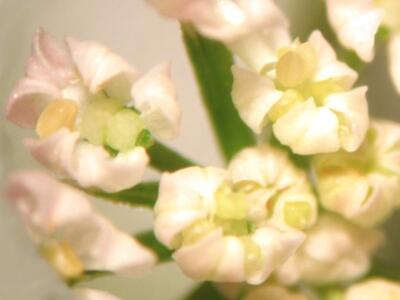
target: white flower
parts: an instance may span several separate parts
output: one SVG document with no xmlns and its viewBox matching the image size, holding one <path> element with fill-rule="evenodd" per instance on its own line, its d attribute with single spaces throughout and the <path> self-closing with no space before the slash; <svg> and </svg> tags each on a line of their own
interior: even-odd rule
<svg viewBox="0 0 400 300">
<path fill-rule="evenodd" d="M 103 291 L 85 288 L 77 288 L 79 289 L 74 289 L 74 300 L 120 300 L 117 297 L 108 293 Z"/>
<path fill-rule="evenodd" d="M 347 290 L 345 294 L 344 300 L 381 300 L 400 300 L 400 285 L 398 282 L 390 281 L 385 279 L 377 278 L 372 278 L 374 279 L 369 279 L 360 283 L 354 284 L 350 286 Z"/>
<path fill-rule="evenodd" d="M 334 152 L 342 148 L 351 152 L 356 150 L 363 140 L 367 130 L 369 121 L 366 97 L 367 87 L 352 88 L 357 78 L 357 73 L 344 64 L 338 61 L 335 52 L 319 31 L 314 31 L 306 43 L 300 43 L 297 39 L 292 45 L 288 44 L 283 47 L 279 42 L 274 51 L 275 55 L 272 61 L 265 61 L 264 67 L 256 72 L 250 71 L 237 66 L 233 67 L 234 82 L 232 94 L 234 103 L 242 119 L 258 135 L 269 122 L 273 123 L 273 132 L 281 143 L 288 146 L 296 153 L 305 155 L 310 154 Z"/>
<path fill-rule="evenodd" d="M 255 288 L 248 293 L 244 299 L 245 300 L 307 300 L 309 299 L 306 295 L 299 293 L 289 291 L 288 289 L 282 286 L 275 284 L 271 284 L 267 283 Z"/>
<path fill-rule="evenodd" d="M 373 121 L 368 135 L 360 149 L 354 153 L 348 153 L 342 152 L 316 156 L 313 161 L 316 179 L 316 185 L 323 207 L 340 214 L 352 221 L 364 226 L 374 226 L 385 220 L 400 204 L 400 125 L 389 121 Z"/>
<path fill-rule="evenodd" d="M 327 214 L 320 216 L 316 225 L 312 229 L 307 232 L 307 238 L 300 248 L 282 267 L 278 269 L 277 274 L 280 282 L 287 284 L 294 284 L 298 282 L 303 282 L 316 285 L 321 285 L 347 282 L 360 277 L 368 271 L 370 264 L 370 258 L 382 241 L 383 237 L 380 231 L 361 228 L 337 217 Z"/>
<path fill-rule="evenodd" d="M 224 1 L 216 0 L 147 0 L 152 5 L 162 14 L 168 17 L 177 19 L 180 21 L 193 23 L 200 32 L 208 37 L 220 40 L 229 43 L 245 35 L 268 28 L 272 28 L 278 26 L 288 26 L 288 22 L 280 10 L 272 0 L 228 0 Z"/>
<path fill-rule="evenodd" d="M 20 126 L 27 128 L 35 128 L 40 139 L 28 139 L 26 143 L 34 157 L 47 167 L 64 176 L 69 176 L 85 187 L 96 187 L 111 192 L 128 188 L 140 182 L 145 168 L 149 160 L 145 150 L 151 135 L 161 138 L 171 138 L 177 135 L 180 113 L 176 100 L 176 92 L 170 78 L 169 66 L 165 64 L 156 66 L 146 74 L 139 78 L 136 72 L 128 63 L 105 47 L 95 42 L 66 38 L 66 47 L 44 31 L 38 30 L 33 42 L 31 56 L 27 65 L 25 77 L 18 82 L 8 101 L 6 112 L 8 119 Z"/>
<path fill-rule="evenodd" d="M 159 195 L 155 208 L 155 233 L 158 239 L 168 247 L 176 250 L 173 257 L 185 274 L 196 280 L 210 280 L 226 282 L 237 282 L 246 281 L 252 284 L 258 284 L 264 281 L 270 273 L 291 256 L 304 239 L 303 233 L 295 229 L 306 228 L 314 223 L 317 214 L 315 200 L 310 190 L 304 173 L 290 165 L 288 158 L 281 152 L 272 148 L 262 147 L 245 149 L 234 158 L 227 170 L 210 167 L 206 168 L 194 167 L 183 169 L 176 172 L 163 174 L 161 181 Z"/>
<path fill-rule="evenodd" d="M 397 90 L 400 94 L 400 73 L 399 69 L 400 59 L 400 2 L 396 0 L 326 0 L 329 21 L 336 32 L 340 41 L 344 46 L 353 50 L 365 61 L 370 62 L 374 56 L 374 50 L 375 36 L 378 30 L 379 26 L 383 26 L 389 31 L 390 35 L 388 50 L 389 63 L 391 76 Z"/>
<path fill-rule="evenodd" d="M 108 220 L 93 210 L 89 201 L 83 193 L 57 181 L 44 173 L 32 171 L 18 172 L 10 178 L 6 186 L 6 197 L 16 208 L 20 214 L 33 240 L 49 263 L 65 278 L 71 278 L 79 276 L 84 270 L 107 271 L 127 275 L 134 275 L 142 273 L 156 264 L 156 258 L 154 253 L 140 244 L 129 235 L 119 230 Z"/>
</svg>

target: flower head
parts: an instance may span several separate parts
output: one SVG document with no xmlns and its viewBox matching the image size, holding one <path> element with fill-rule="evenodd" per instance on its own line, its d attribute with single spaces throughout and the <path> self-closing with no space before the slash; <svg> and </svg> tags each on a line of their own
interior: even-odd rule
<svg viewBox="0 0 400 300">
<path fill-rule="evenodd" d="M 296 153 L 304 155 L 337 151 L 342 148 L 348 151 L 355 151 L 363 140 L 367 130 L 369 121 L 366 97 L 367 87 L 352 88 L 357 78 L 357 73 L 344 64 L 338 61 L 334 51 L 319 31 L 314 31 L 306 42 L 301 44 L 298 40 L 283 47 L 279 42 L 276 46 L 274 59 L 260 63 L 263 67 L 255 72 L 247 70 L 237 66 L 233 67 L 234 81 L 232 94 L 234 103 L 245 123 L 256 133 L 260 133 L 267 123 L 271 121 L 274 133 L 280 142 L 288 146 Z"/>
<path fill-rule="evenodd" d="M 316 156 L 313 161 L 318 192 L 323 206 L 327 209 L 340 214 L 352 221 L 365 226 L 374 226 L 385 220 L 400 203 L 400 181 L 400 126 L 392 121 L 372 121 L 368 135 L 360 149 L 354 153 L 341 152 Z"/>
<path fill-rule="evenodd" d="M 84 194 L 64 184 L 58 182 L 44 173 L 32 171 L 18 172 L 10 178 L 6 187 L 6 197 L 20 214 L 33 240 L 45 258 L 61 275 L 67 279 L 77 277 L 85 270 L 108 271 L 120 274 L 132 275 L 140 273 L 151 268 L 156 262 L 155 254 L 140 244 L 130 236 L 114 227 L 111 222 L 93 210 L 89 201 Z"/>
<path fill-rule="evenodd" d="M 293 284 L 301 282 L 317 285 L 344 283 L 360 277 L 368 271 L 371 257 L 383 240 L 381 232 L 374 230 L 366 229 L 359 227 L 332 215 L 325 214 L 320 216 L 316 225 L 307 232 L 307 237 L 305 241 L 298 251 L 277 271 L 277 276 L 282 283 L 289 284 Z"/>
<path fill-rule="evenodd" d="M 170 248 L 175 249 L 174 258 L 183 271 L 189 276 L 198 280 L 210 280 L 228 282 L 237 282 L 246 281 L 252 284 L 260 283 L 277 267 L 290 257 L 304 239 L 303 233 L 297 230 L 311 226 L 316 218 L 316 205 L 314 197 L 309 188 L 304 173 L 292 166 L 285 154 L 272 148 L 263 147 L 244 149 L 231 163 L 228 170 L 210 167 L 206 168 L 194 167 L 183 169 L 173 173 L 163 174 L 158 198 L 155 209 L 155 232 L 158 239 Z"/>
<path fill-rule="evenodd" d="M 393 81 L 398 92 L 400 93 L 400 73 L 399 69 L 400 59 L 400 2 L 396 0 L 327 0 L 327 6 L 328 18 L 340 41 L 344 46 L 355 51 L 362 60 L 369 62 L 373 59 L 374 53 L 375 37 L 378 31 L 379 26 L 383 26 L 389 33 L 389 42 L 388 53 L 390 73 Z"/>
<path fill-rule="evenodd" d="M 368 280 L 367 280 L 360 283 L 354 284 L 349 287 L 345 293 L 345 300 L 377 300 L 375 299 L 384 300 L 400 300 L 400 285 L 398 282 L 390 281 L 385 279 L 377 278 L 373 278 Z"/>
<path fill-rule="evenodd" d="M 193 23 L 200 32 L 208 37 L 220 40 L 229 43 L 245 35 L 268 28 L 279 26 L 288 26 L 286 18 L 272 0 L 228 0 L 224 1 L 214 0 L 147 0 L 150 4 L 157 8 L 160 13 L 168 17 L 175 18 L 180 21 Z"/>
<path fill-rule="evenodd" d="M 47 167 L 65 176 L 70 176 L 83 186 L 100 188 L 110 192 L 128 188 L 139 182 L 149 159 L 145 150 L 151 140 L 152 135 L 161 138 L 171 138 L 177 134 L 180 113 L 176 100 L 176 92 L 170 78 L 169 66 L 165 64 L 156 66 L 140 78 L 137 73 L 126 61 L 98 43 L 67 38 L 66 47 L 50 35 L 39 29 L 33 41 L 31 56 L 27 65 L 25 77 L 18 82 L 9 99 L 6 110 L 8 119 L 23 127 L 35 129 L 39 139 L 28 139 L 26 143 L 34 157 Z"/>
</svg>

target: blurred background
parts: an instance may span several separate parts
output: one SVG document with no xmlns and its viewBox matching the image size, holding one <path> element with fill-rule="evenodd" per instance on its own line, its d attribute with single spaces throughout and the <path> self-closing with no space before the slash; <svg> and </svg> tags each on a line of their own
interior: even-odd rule
<svg viewBox="0 0 400 300">
<path fill-rule="evenodd" d="M 92 39 L 107 45 L 143 72 L 159 62 L 168 61 L 172 62 L 173 76 L 178 88 L 179 99 L 183 112 L 180 137 L 170 145 L 194 160 L 206 165 L 222 165 L 207 117 L 201 103 L 190 66 L 181 43 L 179 25 L 172 20 L 163 19 L 142 0 L 0 0 L 0 97 L 3 107 L 8 95 L 16 81 L 22 76 L 24 66 L 30 50 L 30 42 L 36 28 L 41 26 L 48 31 L 61 38 L 65 35 L 75 36 L 82 39 Z M 4 201 L 0 201 L 0 300 L 20 300 L 69 299 L 68 291 L 38 255 L 25 233 L 17 218 Z M 150 274 L 138 279 L 107 277 L 95 280 L 88 285 L 111 291 L 123 299 L 163 299 L 167 300 L 178 299 L 189 291 L 194 283 L 185 277 L 174 264 L 164 264 Z M 369 84 L 368 94 L 371 113 L 377 117 L 383 117 L 400 121 L 400 98 L 395 94 L 387 73 L 385 48 L 382 44 L 378 49 L 375 61 L 371 64 L 363 67 L 360 82 Z M 40 167 L 30 158 L 21 141 L 26 137 L 31 136 L 33 132 L 23 130 L 6 121 L 3 114 L 0 114 L 0 185 L 4 182 L 4 178 L 13 170 Z M 294 36 L 299 36 L 304 40 L 311 31 L 322 26 L 330 37 L 326 24 L 323 0 L 280 0 L 279 3 L 291 19 L 291 28 Z M 152 216 L 149 211 L 138 211 L 123 207 L 118 207 L 96 200 L 97 208 L 111 218 L 117 226 L 130 232 L 137 232 L 151 228 Z M 396 257 L 399 250 L 396 244 L 381 252 L 381 256 Z M 389 228 L 394 238 L 398 227 L 394 218 Z M 157 178 L 157 173 L 149 171 L 146 178 Z"/>
</svg>

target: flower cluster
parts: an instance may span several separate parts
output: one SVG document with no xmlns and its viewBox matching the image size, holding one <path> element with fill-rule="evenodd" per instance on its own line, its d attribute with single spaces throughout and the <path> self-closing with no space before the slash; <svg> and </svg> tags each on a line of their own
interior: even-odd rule
<svg viewBox="0 0 400 300">
<path fill-rule="evenodd" d="M 42 255 L 66 281 L 77 280 L 87 272 L 98 271 L 126 275 L 136 275 L 152 268 L 160 260 L 173 259 L 185 274 L 194 280 L 236 284 L 240 291 L 232 299 L 259 300 L 299 300 L 316 299 L 309 286 L 337 287 L 327 299 L 349 300 L 374 299 L 400 299 L 400 285 L 385 279 L 365 278 L 372 265 L 372 257 L 385 241 L 384 231 L 377 227 L 385 222 L 400 205 L 400 125 L 392 121 L 370 118 L 367 101 L 367 86 L 357 86 L 358 73 L 342 62 L 322 32 L 314 29 L 306 41 L 291 37 L 288 20 L 273 0 L 148 0 L 162 15 L 192 24 L 196 42 L 187 46 L 200 45 L 192 54 L 204 51 L 200 64 L 193 59 L 199 79 L 204 73 L 232 84 L 230 108 L 241 117 L 236 120 L 220 117 L 225 126 L 235 122 L 253 134 L 257 143 L 244 142 L 225 167 L 199 166 L 163 145 L 152 151 L 157 139 L 172 139 L 179 133 L 180 111 L 168 64 L 160 64 L 140 76 L 128 62 L 96 42 L 67 38 L 64 45 L 40 28 L 36 33 L 24 77 L 17 83 L 7 103 L 6 114 L 9 120 L 23 127 L 36 129 L 37 138 L 27 139 L 26 144 L 33 157 L 58 176 L 59 181 L 41 172 L 25 171 L 10 177 L 6 189 L 7 198 L 21 215 L 30 235 Z M 327 0 L 328 17 L 340 40 L 346 47 L 353 48 L 364 61 L 372 61 L 374 36 L 382 23 L 391 34 L 390 48 L 391 70 L 395 84 L 400 88 L 400 7 L 397 0 Z M 108 220 L 94 210 L 85 192 L 120 202 L 151 207 L 154 212 L 154 233 L 145 244 L 118 229 Z M 214 55 L 211 44 L 236 59 L 228 76 L 217 67 L 207 69 L 207 55 Z M 143 173 L 150 160 L 159 162 L 160 178 L 156 189 L 154 183 L 141 183 Z M 77 299 L 115 299 L 110 295 L 88 289 L 76 289 Z M 209 87 L 200 80 L 205 99 Z M 209 93 L 219 95 L 214 81 Z M 218 42 L 208 44 L 201 35 Z M 224 139 L 223 132 L 218 132 L 218 138 Z M 217 113 L 224 113 L 222 103 Z M 226 293 L 229 299 L 235 293 Z"/>
</svg>

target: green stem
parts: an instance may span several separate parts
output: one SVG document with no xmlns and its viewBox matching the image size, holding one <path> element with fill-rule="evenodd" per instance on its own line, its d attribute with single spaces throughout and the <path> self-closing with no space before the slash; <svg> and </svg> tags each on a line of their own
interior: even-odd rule
<svg viewBox="0 0 400 300">
<path fill-rule="evenodd" d="M 225 298 L 216 288 L 212 283 L 208 282 L 204 282 L 194 289 L 188 296 L 184 297 L 184 300 L 225 300 Z"/>
<path fill-rule="evenodd" d="M 142 232 L 135 236 L 135 238 L 145 246 L 149 248 L 155 252 L 158 257 L 160 263 L 166 262 L 170 260 L 172 255 L 172 251 L 167 248 L 158 241 L 152 231 L 148 231 L 146 232 Z"/>
<path fill-rule="evenodd" d="M 229 161 L 238 151 L 247 146 L 254 145 L 255 141 L 252 133 L 243 123 L 233 105 L 231 94 L 233 79 L 231 68 L 233 61 L 232 55 L 226 47 L 218 42 L 207 39 L 203 37 L 189 24 L 182 24 L 183 39 L 199 85 L 202 96 L 203 103 L 207 110 L 221 151 L 226 161 Z"/>
<path fill-rule="evenodd" d="M 168 171 L 172 172 L 184 168 L 196 165 L 198 165 L 195 163 L 159 142 L 155 142 L 155 144 L 147 149 L 147 152 L 151 158 L 150 165 L 154 168 L 160 171 Z"/>
</svg>

